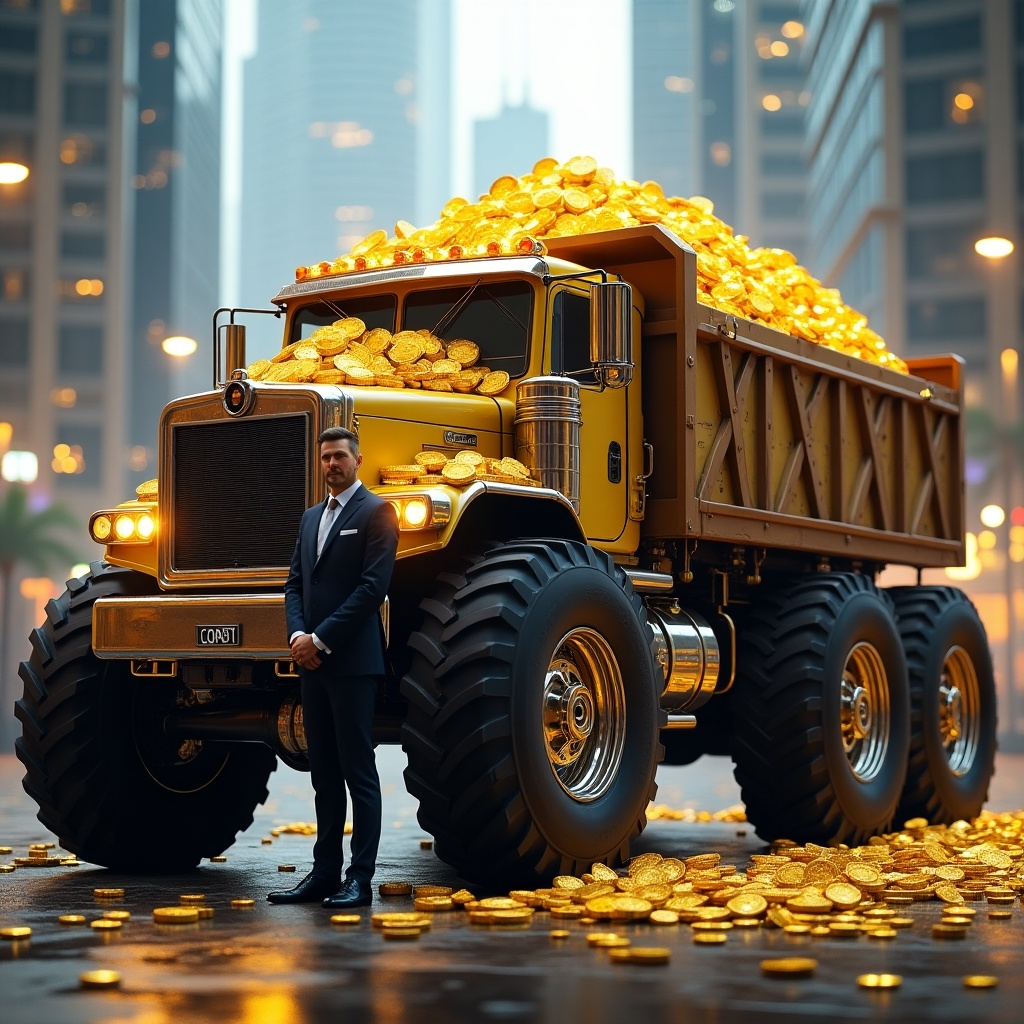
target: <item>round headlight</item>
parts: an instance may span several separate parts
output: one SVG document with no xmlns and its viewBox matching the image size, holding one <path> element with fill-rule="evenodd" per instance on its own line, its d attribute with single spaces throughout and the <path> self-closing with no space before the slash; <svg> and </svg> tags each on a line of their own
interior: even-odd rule
<svg viewBox="0 0 1024 1024">
<path fill-rule="evenodd" d="M 246 380 L 233 380 L 225 388 L 222 400 L 224 409 L 229 415 L 236 416 L 242 415 L 250 409 L 255 398 L 255 392 Z"/>
<path fill-rule="evenodd" d="M 412 498 L 406 503 L 404 513 L 404 518 L 407 525 L 413 528 L 417 528 L 423 526 L 426 521 L 428 514 L 428 508 L 427 501 L 422 498 Z"/>
<path fill-rule="evenodd" d="M 104 515 L 96 517 L 92 525 L 92 532 L 95 539 L 99 541 L 104 541 L 108 539 L 111 533 L 112 527 L 110 519 Z"/>
<path fill-rule="evenodd" d="M 121 540 L 128 540 L 134 535 L 136 528 L 134 520 L 129 516 L 125 515 L 121 515 L 114 521 L 114 532 L 117 538 Z"/>
<path fill-rule="evenodd" d="M 137 535 L 142 539 L 149 539 L 153 534 L 155 530 L 155 522 L 151 515 L 145 514 L 139 517 L 136 525 Z"/>
</svg>

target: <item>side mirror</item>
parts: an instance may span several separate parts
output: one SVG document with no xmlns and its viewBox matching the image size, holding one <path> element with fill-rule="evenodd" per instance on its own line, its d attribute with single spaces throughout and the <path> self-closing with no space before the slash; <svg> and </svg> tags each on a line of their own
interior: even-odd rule
<svg viewBox="0 0 1024 1024">
<path fill-rule="evenodd" d="M 614 389 L 623 388 L 629 384 L 633 377 L 632 293 L 630 285 L 622 282 L 595 282 L 591 286 L 590 359 L 597 377 L 602 386 Z"/>
</svg>

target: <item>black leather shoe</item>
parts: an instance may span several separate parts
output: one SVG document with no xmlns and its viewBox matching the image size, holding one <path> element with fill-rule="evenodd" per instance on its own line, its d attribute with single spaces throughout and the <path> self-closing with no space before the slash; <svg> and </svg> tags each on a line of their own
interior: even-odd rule
<svg viewBox="0 0 1024 1024">
<path fill-rule="evenodd" d="M 307 874 L 293 889 L 270 892 L 267 897 L 270 902 L 277 904 L 290 904 L 318 902 L 337 890 L 338 883 L 337 879 L 319 874 L 315 870 Z"/>
<path fill-rule="evenodd" d="M 322 906 L 329 909 L 343 909 L 369 905 L 372 901 L 372 889 L 369 883 L 359 881 L 355 879 L 350 878 L 345 881 L 337 892 L 323 900 Z"/>
</svg>

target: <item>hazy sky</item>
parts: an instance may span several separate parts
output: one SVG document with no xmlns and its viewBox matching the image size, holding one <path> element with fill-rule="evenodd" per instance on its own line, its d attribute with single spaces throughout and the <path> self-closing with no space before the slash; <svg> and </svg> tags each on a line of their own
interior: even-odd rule
<svg viewBox="0 0 1024 1024">
<path fill-rule="evenodd" d="M 495 116 L 504 100 L 516 105 L 523 100 L 550 114 L 551 156 L 564 160 L 576 154 L 590 154 L 625 178 L 631 175 L 631 28 L 629 0 L 453 0 L 453 195 L 472 192 L 472 124 L 475 119 Z M 242 62 L 256 47 L 255 0 L 226 0 L 225 71 L 224 244 L 222 248 L 222 292 L 225 303 L 238 300 L 238 234 L 241 161 L 241 100 Z M 524 166 L 507 169 L 512 173 L 524 173 L 537 155 L 524 153 Z"/>
</svg>

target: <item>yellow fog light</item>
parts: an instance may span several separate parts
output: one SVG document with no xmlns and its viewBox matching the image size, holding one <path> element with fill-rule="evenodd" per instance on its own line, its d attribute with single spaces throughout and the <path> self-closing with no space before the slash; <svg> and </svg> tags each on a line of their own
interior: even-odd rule
<svg viewBox="0 0 1024 1024">
<path fill-rule="evenodd" d="M 144 514 L 137 520 L 136 529 L 138 537 L 143 540 L 148 540 L 154 533 L 156 524 L 151 515 Z"/>
<path fill-rule="evenodd" d="M 429 512 L 428 503 L 426 499 L 421 497 L 409 498 L 404 504 L 403 519 L 405 524 L 413 529 L 417 529 L 421 527 L 426 523 Z"/>
<path fill-rule="evenodd" d="M 120 515 L 114 522 L 114 533 L 118 539 L 124 541 L 128 540 L 135 534 L 136 528 L 134 520 L 129 515 Z"/>
<path fill-rule="evenodd" d="M 102 542 L 106 541 L 110 536 L 112 528 L 111 520 L 106 515 L 102 515 L 96 517 L 92 524 L 92 533 L 95 540 Z"/>
</svg>

